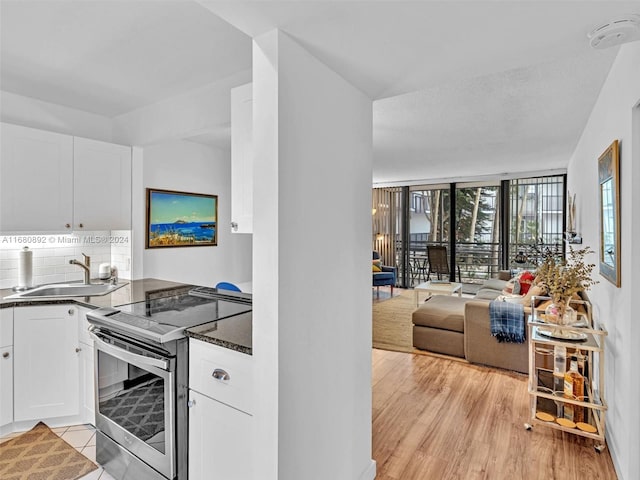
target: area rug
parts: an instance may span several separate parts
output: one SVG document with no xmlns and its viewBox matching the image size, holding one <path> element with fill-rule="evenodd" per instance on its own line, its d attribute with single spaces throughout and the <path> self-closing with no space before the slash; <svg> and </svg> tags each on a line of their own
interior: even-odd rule
<svg viewBox="0 0 640 480">
<path fill-rule="evenodd" d="M 386 350 L 405 352 L 414 352 L 412 337 L 412 313 L 416 308 L 415 298 L 413 290 L 408 290 L 394 289 L 401 294 L 381 302 L 374 302 L 372 307 L 373 313 L 373 347 Z"/>
<path fill-rule="evenodd" d="M 0 444 L 0 479 L 5 480 L 75 480 L 98 468 L 96 465 L 50 430 L 48 426 L 41 422 L 32 429 L 17 437 Z"/>
</svg>

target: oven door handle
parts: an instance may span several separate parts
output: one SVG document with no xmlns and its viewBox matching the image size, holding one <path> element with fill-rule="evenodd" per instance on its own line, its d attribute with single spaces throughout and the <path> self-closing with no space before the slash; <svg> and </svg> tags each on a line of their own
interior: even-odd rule
<svg viewBox="0 0 640 480">
<path fill-rule="evenodd" d="M 95 332 L 90 332 L 89 334 L 97 344 L 100 350 L 110 354 L 117 358 L 130 363 L 137 362 L 146 365 L 153 366 L 165 371 L 169 371 L 169 360 L 162 360 L 133 353 L 114 346 L 104 341 Z"/>
</svg>

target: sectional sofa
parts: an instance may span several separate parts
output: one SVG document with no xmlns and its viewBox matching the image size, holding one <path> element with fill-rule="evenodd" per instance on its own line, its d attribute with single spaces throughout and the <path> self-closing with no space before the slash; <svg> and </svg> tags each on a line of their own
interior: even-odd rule
<svg viewBox="0 0 640 480">
<path fill-rule="evenodd" d="M 489 302 L 501 294 L 509 277 L 509 272 L 501 272 L 500 278 L 488 280 L 477 293 L 474 298 L 464 298 L 440 295 L 434 296 L 413 312 L 413 343 L 415 348 L 448 355 L 464 358 L 470 362 L 524 373 L 528 373 L 528 343 L 500 343 L 490 334 Z"/>
</svg>

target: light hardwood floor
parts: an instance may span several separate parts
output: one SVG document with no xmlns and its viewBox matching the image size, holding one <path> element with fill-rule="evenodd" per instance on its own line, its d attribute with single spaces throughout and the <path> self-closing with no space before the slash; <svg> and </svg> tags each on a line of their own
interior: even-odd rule
<svg viewBox="0 0 640 480">
<path fill-rule="evenodd" d="M 469 480 L 480 479 L 503 480 L 553 479 L 572 480 L 613 480 L 617 478 L 608 450 L 597 454 L 592 440 L 538 426 L 527 432 L 523 425 L 528 419 L 527 376 L 500 370 L 472 365 L 462 361 L 428 355 L 419 355 L 373 349 L 373 457 L 377 463 L 377 480 Z"/>
</svg>

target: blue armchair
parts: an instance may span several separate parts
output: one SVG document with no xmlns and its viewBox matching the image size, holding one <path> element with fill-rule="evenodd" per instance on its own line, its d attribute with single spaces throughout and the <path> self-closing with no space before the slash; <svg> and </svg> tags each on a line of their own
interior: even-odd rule
<svg viewBox="0 0 640 480">
<path fill-rule="evenodd" d="M 377 271 L 372 272 L 373 278 L 373 286 L 377 288 L 377 292 L 379 295 L 379 286 L 391 286 L 391 295 L 393 295 L 393 289 L 395 285 L 396 281 L 396 267 L 381 265 L 381 272 L 375 272 Z M 373 260 L 380 260 L 380 255 L 377 251 L 373 251 Z"/>
</svg>

